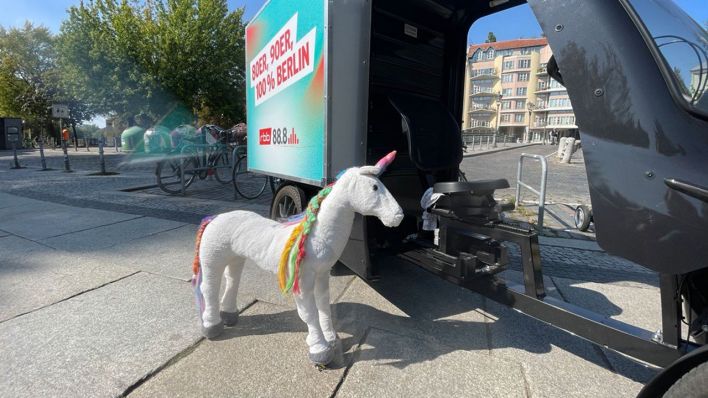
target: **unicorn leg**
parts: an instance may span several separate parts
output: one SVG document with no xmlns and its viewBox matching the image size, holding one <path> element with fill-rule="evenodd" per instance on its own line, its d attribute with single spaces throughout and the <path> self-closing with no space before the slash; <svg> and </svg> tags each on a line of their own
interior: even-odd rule
<svg viewBox="0 0 708 398">
<path fill-rule="evenodd" d="M 211 261 L 205 256 L 201 256 L 201 263 L 202 281 L 200 286 L 204 301 L 204 310 L 202 313 L 202 334 L 209 339 L 216 337 L 222 333 L 224 326 L 219 313 L 219 292 L 221 283 L 221 279 L 227 264 L 217 261 Z"/>
<path fill-rule="evenodd" d="M 225 274 L 226 286 L 221 301 L 221 309 L 220 316 L 226 326 L 232 326 L 236 324 L 238 320 L 239 312 L 237 306 L 237 294 L 245 260 L 241 258 L 232 261 L 226 268 Z"/>
<path fill-rule="evenodd" d="M 308 334 L 306 341 L 309 347 L 309 359 L 314 363 L 320 365 L 325 365 L 332 361 L 334 355 L 334 351 L 328 344 L 323 335 L 320 327 L 318 314 L 314 291 L 315 278 L 315 274 L 313 270 L 300 269 L 302 270 L 299 283 L 301 292 L 299 295 L 294 295 L 299 317 L 307 324 L 308 330 Z"/>
<path fill-rule="evenodd" d="M 330 277 L 329 268 L 316 275 L 314 292 L 319 318 L 319 323 L 325 339 L 330 344 L 336 340 L 337 336 L 333 324 L 331 313 L 329 281 Z"/>
</svg>

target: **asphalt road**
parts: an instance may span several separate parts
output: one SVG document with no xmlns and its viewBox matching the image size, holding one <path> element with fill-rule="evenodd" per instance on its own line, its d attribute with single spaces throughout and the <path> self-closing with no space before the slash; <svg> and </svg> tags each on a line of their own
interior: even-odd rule
<svg viewBox="0 0 708 398">
<path fill-rule="evenodd" d="M 477 156 L 464 158 L 460 167 L 470 181 L 475 180 L 499 178 L 506 178 L 509 182 L 512 188 L 496 191 L 496 197 L 514 197 L 517 175 L 517 167 L 521 153 L 539 154 L 547 157 L 548 165 L 548 173 L 546 195 L 546 202 L 573 204 L 589 204 L 590 200 L 587 177 L 584 164 L 582 150 L 575 153 L 570 164 L 563 164 L 557 161 L 555 154 L 558 146 L 541 145 L 527 147 Z M 540 163 L 531 159 L 524 160 L 523 181 L 534 187 L 539 187 L 541 170 Z M 526 190 L 522 192 L 522 200 L 539 200 L 533 193 Z"/>
</svg>

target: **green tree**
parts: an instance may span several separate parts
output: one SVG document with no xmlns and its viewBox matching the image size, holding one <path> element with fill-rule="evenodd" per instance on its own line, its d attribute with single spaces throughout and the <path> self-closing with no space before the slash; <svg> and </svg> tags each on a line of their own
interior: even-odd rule
<svg viewBox="0 0 708 398">
<path fill-rule="evenodd" d="M 55 65 L 54 38 L 46 27 L 36 27 L 28 22 L 21 28 L 12 28 L 8 30 L 0 27 L 0 110 L 5 114 L 23 118 L 28 126 L 37 127 L 48 120 L 49 113 L 48 108 L 51 104 L 57 91 L 54 82 Z"/>
<path fill-rule="evenodd" d="M 488 32 L 488 37 L 485 43 L 492 43 L 497 41 L 496 37 L 493 32 Z"/>
<path fill-rule="evenodd" d="M 242 8 L 230 13 L 225 0 L 159 0 L 133 3 L 126 0 L 96 0 L 83 3 L 68 10 L 68 17 L 61 26 L 59 63 L 65 80 L 69 80 L 70 92 L 98 114 L 114 114 L 129 124 L 135 124 L 135 115 L 144 114 L 154 121 L 159 121 L 176 108 L 196 111 L 204 121 L 226 124 L 244 119 L 243 44 L 244 27 L 242 21 Z"/>
<path fill-rule="evenodd" d="M 47 28 L 40 26 L 36 27 L 28 22 L 21 28 L 4 29 L 0 27 L 0 113 L 24 118 L 26 126 L 37 130 L 41 127 L 48 127 L 52 130 L 50 108 L 53 103 L 63 103 L 69 105 L 71 110 L 70 124 L 74 125 L 92 117 L 92 112 L 83 104 L 70 96 L 56 65 L 57 58 L 55 45 L 56 39 Z"/>
<path fill-rule="evenodd" d="M 83 124 L 78 126 L 77 125 L 77 129 L 80 137 L 91 137 L 96 138 L 100 136 L 101 134 L 101 130 L 97 125 L 93 124 Z"/>
</svg>

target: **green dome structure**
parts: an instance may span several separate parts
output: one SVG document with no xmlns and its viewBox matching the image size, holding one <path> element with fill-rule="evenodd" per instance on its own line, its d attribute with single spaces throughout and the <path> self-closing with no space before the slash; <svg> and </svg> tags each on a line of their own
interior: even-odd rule
<svg viewBox="0 0 708 398">
<path fill-rule="evenodd" d="M 145 129 L 138 126 L 131 126 L 124 130 L 121 134 L 121 147 L 122 151 L 129 152 L 144 152 L 144 139 Z"/>
</svg>

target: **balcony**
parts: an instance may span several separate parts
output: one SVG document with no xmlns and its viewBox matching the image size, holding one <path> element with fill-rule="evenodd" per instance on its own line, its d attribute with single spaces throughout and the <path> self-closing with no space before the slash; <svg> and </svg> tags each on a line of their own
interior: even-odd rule
<svg viewBox="0 0 708 398">
<path fill-rule="evenodd" d="M 533 123 L 533 127 L 541 128 L 542 127 L 546 127 L 547 125 L 546 121 L 542 120 L 541 121 L 537 121 Z"/>
<path fill-rule="evenodd" d="M 490 121 L 480 120 L 472 120 L 470 124 L 470 127 L 473 128 L 491 128 L 491 123 Z"/>
<path fill-rule="evenodd" d="M 475 89 L 470 96 L 473 97 L 482 97 L 487 96 L 487 97 L 491 96 L 493 97 L 498 96 L 499 92 L 495 91 L 490 88 L 489 89 L 485 89 L 479 88 L 481 89 Z"/>
<path fill-rule="evenodd" d="M 470 108 L 470 113 L 491 113 L 496 112 L 496 108 L 488 104 L 473 104 Z"/>
<path fill-rule="evenodd" d="M 547 64 L 541 64 L 537 70 L 536 74 L 539 75 L 544 75 L 548 73 L 547 70 Z"/>
<path fill-rule="evenodd" d="M 471 74 L 470 79 L 473 80 L 497 79 L 500 77 L 497 74 L 497 68 L 486 68 L 484 69 L 471 70 Z"/>
</svg>

